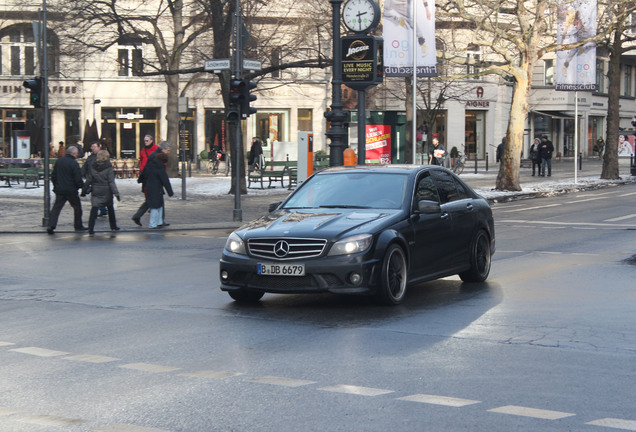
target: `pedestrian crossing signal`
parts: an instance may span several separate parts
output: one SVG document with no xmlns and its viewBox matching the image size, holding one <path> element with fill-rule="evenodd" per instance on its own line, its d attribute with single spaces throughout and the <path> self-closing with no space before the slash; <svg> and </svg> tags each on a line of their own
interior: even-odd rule
<svg viewBox="0 0 636 432">
<path fill-rule="evenodd" d="M 33 79 L 23 81 L 23 85 L 30 93 L 30 103 L 33 107 L 38 108 L 42 106 L 41 102 L 42 95 L 43 79 L 40 77 L 36 77 Z"/>
</svg>

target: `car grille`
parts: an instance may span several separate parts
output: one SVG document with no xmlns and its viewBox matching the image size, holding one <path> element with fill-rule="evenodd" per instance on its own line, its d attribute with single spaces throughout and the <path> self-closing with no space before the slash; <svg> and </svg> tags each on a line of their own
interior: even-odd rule
<svg viewBox="0 0 636 432">
<path fill-rule="evenodd" d="M 251 256 L 261 257 L 273 260 L 279 260 L 302 259 L 320 256 L 325 248 L 327 241 L 323 239 L 291 238 L 257 238 L 248 240 L 248 250 Z"/>
</svg>

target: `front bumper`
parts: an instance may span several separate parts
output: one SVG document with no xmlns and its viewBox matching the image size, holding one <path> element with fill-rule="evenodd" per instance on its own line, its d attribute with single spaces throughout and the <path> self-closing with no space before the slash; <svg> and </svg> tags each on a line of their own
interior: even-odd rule
<svg viewBox="0 0 636 432">
<path fill-rule="evenodd" d="M 272 261 L 240 255 L 232 254 L 225 251 L 220 261 L 220 272 L 221 290 L 225 291 L 240 290 L 255 290 L 270 293 L 313 293 L 328 292 L 344 294 L 372 294 L 376 288 L 380 264 L 378 259 L 371 258 L 366 254 L 350 256 L 321 257 L 295 261 L 285 261 L 286 264 L 303 263 L 305 267 L 305 276 L 267 276 L 257 274 L 257 264 Z M 350 276 L 355 273 L 361 276 L 361 280 L 357 283 L 353 283 Z"/>
</svg>

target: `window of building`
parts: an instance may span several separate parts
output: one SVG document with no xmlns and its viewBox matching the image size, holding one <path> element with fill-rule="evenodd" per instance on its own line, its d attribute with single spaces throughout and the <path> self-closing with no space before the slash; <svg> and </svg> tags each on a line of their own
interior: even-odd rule
<svg viewBox="0 0 636 432">
<path fill-rule="evenodd" d="M 143 50 L 133 45 L 128 46 L 124 45 L 119 45 L 118 52 L 118 58 L 117 62 L 118 66 L 118 76 L 122 76 L 126 77 L 133 76 L 139 76 L 143 71 Z"/>
<path fill-rule="evenodd" d="M 481 55 L 479 47 L 475 45 L 470 45 L 467 49 L 467 62 L 470 63 L 472 62 L 473 64 L 467 64 L 467 74 L 477 74 L 481 69 L 473 63 L 478 63 L 481 61 Z M 477 76 L 473 79 L 481 79 L 481 77 Z"/>
<path fill-rule="evenodd" d="M 272 49 L 271 54 L 271 65 L 272 67 L 276 67 L 280 66 L 282 59 L 282 52 L 281 48 L 276 48 Z M 281 78 L 281 72 L 279 69 L 272 71 L 271 76 L 273 78 Z"/>
<path fill-rule="evenodd" d="M 623 65 L 623 95 L 626 96 L 632 96 L 632 69 L 633 69 L 631 65 Z"/>
<path fill-rule="evenodd" d="M 36 71 L 36 52 L 32 29 L 28 26 L 14 26 L 4 30 L 1 36 L 2 46 L 2 53 L 0 53 L 2 59 L 8 58 L 8 68 L 2 70 L 3 74 L 18 75 L 34 75 Z"/>
<path fill-rule="evenodd" d="M 554 85 L 554 59 L 547 59 L 545 60 L 544 61 L 544 83 L 546 86 L 550 86 Z"/>
<path fill-rule="evenodd" d="M 313 122 L 313 114 L 312 109 L 302 109 L 298 108 L 298 131 L 314 131 L 312 126 Z"/>
<path fill-rule="evenodd" d="M 596 79 L 597 91 L 601 93 L 605 92 L 605 84 L 604 86 L 605 78 L 605 64 L 603 60 L 601 59 L 597 59 L 596 66 Z"/>
</svg>

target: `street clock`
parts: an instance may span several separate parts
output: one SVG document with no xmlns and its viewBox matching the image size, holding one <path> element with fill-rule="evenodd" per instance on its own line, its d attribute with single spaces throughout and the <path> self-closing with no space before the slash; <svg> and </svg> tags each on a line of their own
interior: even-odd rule
<svg viewBox="0 0 636 432">
<path fill-rule="evenodd" d="M 374 30 L 380 22 L 381 14 L 380 6 L 376 0 L 348 0 L 345 4 L 343 9 L 342 16 L 343 22 L 347 28 L 353 32 L 366 34 Z"/>
</svg>

